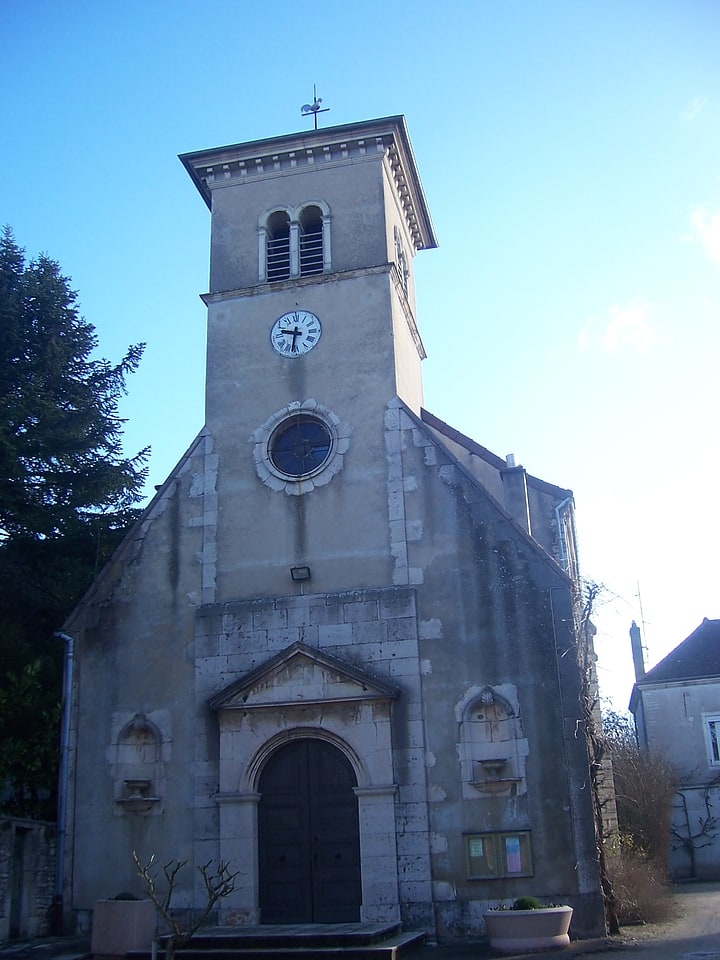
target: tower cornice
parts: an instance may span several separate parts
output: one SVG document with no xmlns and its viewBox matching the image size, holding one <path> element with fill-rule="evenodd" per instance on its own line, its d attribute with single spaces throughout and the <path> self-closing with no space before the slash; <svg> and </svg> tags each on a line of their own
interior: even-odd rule
<svg viewBox="0 0 720 960">
<path fill-rule="evenodd" d="M 182 154 L 180 159 L 210 209 L 213 189 L 248 181 L 316 169 L 320 166 L 341 165 L 386 157 L 416 250 L 437 247 L 437 242 L 414 157 L 404 116 L 385 118 L 303 132 Z"/>
</svg>

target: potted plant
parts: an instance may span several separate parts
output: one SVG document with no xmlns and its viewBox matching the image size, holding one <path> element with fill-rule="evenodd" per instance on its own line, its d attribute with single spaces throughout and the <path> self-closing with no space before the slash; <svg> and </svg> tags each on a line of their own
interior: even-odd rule
<svg viewBox="0 0 720 960">
<path fill-rule="evenodd" d="M 484 913 L 483 915 L 492 948 L 505 953 L 515 953 L 524 951 L 563 947 L 570 944 L 568 931 L 573 911 L 572 907 L 565 905 L 552 905 L 544 906 L 533 897 L 524 896 L 514 901 L 511 907 L 499 906 Z"/>
<path fill-rule="evenodd" d="M 129 892 L 123 892 L 110 899 L 96 901 L 94 906 L 91 939 L 91 951 L 94 957 L 124 957 L 129 951 L 148 949 L 155 934 L 156 925 L 155 910 L 151 900 L 140 898 Z"/>
</svg>

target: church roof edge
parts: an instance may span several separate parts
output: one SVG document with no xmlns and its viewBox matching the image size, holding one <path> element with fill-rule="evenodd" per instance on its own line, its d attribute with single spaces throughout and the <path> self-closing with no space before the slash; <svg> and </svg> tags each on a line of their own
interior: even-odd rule
<svg viewBox="0 0 720 960">
<path fill-rule="evenodd" d="M 507 461 L 423 408 L 421 412 L 421 420 L 439 433 L 458 444 L 464 447 L 472 454 L 479 457 L 498 470 L 508 469 Z M 563 498 L 573 497 L 573 491 L 527 473 L 527 479 L 529 484 Z"/>
<path fill-rule="evenodd" d="M 362 143 L 372 138 L 383 144 L 383 151 L 390 146 L 392 154 L 390 159 L 399 192 L 405 193 L 404 206 L 408 200 L 415 217 L 416 246 L 420 249 L 434 248 L 438 245 L 415 159 L 404 116 L 397 115 L 388 117 L 293 133 L 180 154 L 180 159 L 208 207 L 211 208 L 211 189 L 207 182 L 221 170 L 223 177 L 233 177 L 238 166 L 240 177 L 266 174 L 266 167 L 279 169 L 283 166 L 284 158 L 291 157 L 291 166 L 297 166 L 300 158 L 315 161 L 315 155 L 324 160 L 330 158 L 329 148 L 350 143 Z"/>
<path fill-rule="evenodd" d="M 479 478 L 472 473 L 458 458 L 442 437 L 466 447 L 471 452 L 479 456 L 498 469 L 506 464 L 503 460 L 422 408 L 419 416 L 401 400 L 400 404 L 409 418 L 417 423 L 433 441 L 445 451 L 457 469 L 513 527 L 524 540 L 534 548 L 551 567 L 557 573 L 569 584 L 573 582 L 572 577 L 558 563 L 557 559 L 551 555 L 543 544 L 536 540 L 497 499 Z M 545 482 L 527 474 L 528 484 L 535 485 L 557 496 L 572 496 L 572 492 Z"/>
<path fill-rule="evenodd" d="M 208 155 L 229 152 L 241 152 L 253 155 L 271 152 L 276 149 L 287 149 L 289 145 L 299 143 L 303 146 L 315 146 L 330 140 L 335 140 L 348 135 L 365 135 L 372 129 L 374 133 L 383 128 L 387 129 L 396 126 L 402 127 L 407 138 L 407 129 L 404 115 L 396 115 L 387 117 L 332 126 L 311 130 L 300 131 L 247 141 L 243 141 L 216 147 L 183 153 L 178 158 L 183 162 Z"/>
</svg>

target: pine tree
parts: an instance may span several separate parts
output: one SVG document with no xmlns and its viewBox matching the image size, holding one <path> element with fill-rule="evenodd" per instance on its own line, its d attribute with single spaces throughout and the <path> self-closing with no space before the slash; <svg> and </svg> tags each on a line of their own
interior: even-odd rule
<svg viewBox="0 0 720 960">
<path fill-rule="evenodd" d="M 136 515 L 146 475 L 147 448 L 129 459 L 123 454 L 119 401 L 126 391 L 126 377 L 137 369 L 145 345 L 132 345 L 118 365 L 93 356 L 98 343 L 94 327 L 79 315 L 76 295 L 57 263 L 43 254 L 28 263 L 7 227 L 0 239 L 0 786 L 0 810 L 53 818 L 62 643 L 53 636 Z"/>
</svg>

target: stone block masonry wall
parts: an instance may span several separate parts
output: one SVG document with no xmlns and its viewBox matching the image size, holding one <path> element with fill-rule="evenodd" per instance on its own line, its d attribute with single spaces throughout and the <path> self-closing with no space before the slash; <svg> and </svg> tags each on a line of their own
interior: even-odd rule
<svg viewBox="0 0 720 960">
<path fill-rule="evenodd" d="M 12 939 L 25 939 L 47 935 L 50 931 L 51 914 L 54 892 L 56 857 L 56 826 L 51 823 L 6 817 L 0 817 L 0 943 Z"/>
<path fill-rule="evenodd" d="M 199 610 L 196 637 L 196 695 L 199 706 L 227 686 L 298 641 L 393 684 L 400 692 L 393 706 L 392 729 L 392 768 L 395 790 L 394 802 L 398 889 L 395 895 L 403 919 L 415 926 L 433 927 L 425 748 L 415 591 L 414 587 L 400 586 L 324 595 L 310 595 L 209 605 Z M 207 745 L 201 736 L 196 745 L 197 770 L 208 770 Z M 361 726 L 355 728 L 355 736 L 362 737 Z"/>
</svg>

